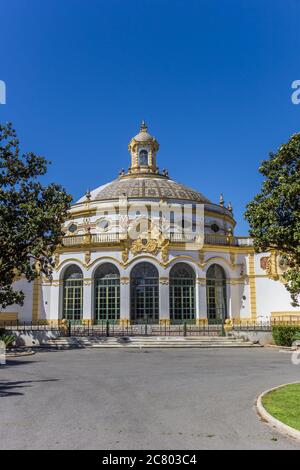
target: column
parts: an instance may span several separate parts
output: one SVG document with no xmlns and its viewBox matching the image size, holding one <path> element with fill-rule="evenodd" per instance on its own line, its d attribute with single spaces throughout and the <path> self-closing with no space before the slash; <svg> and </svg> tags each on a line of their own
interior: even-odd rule
<svg viewBox="0 0 300 470">
<path fill-rule="evenodd" d="M 121 277 L 120 280 L 120 323 L 126 324 L 130 323 L 130 281 L 129 277 Z"/>
<path fill-rule="evenodd" d="M 169 278 L 167 277 L 160 277 L 159 280 L 159 323 L 164 324 L 170 324 L 170 317 L 169 296 Z"/>
<path fill-rule="evenodd" d="M 51 289 L 50 296 L 50 311 L 49 320 L 53 321 L 56 320 L 56 321 L 62 318 L 62 306 L 63 308 L 62 301 L 63 287 L 62 282 L 56 280 L 52 282 L 50 289 Z"/>
<path fill-rule="evenodd" d="M 196 323 L 199 324 L 206 324 L 208 320 L 207 319 L 207 307 L 206 286 L 206 280 L 201 278 L 197 278 L 196 281 L 196 287 L 195 285 L 196 293 Z"/>
<path fill-rule="evenodd" d="M 93 321 L 94 317 L 94 313 L 92 307 L 92 288 L 93 284 L 91 279 L 84 279 L 83 282 L 83 308 L 82 315 L 83 323 L 87 324 L 91 324 Z"/>
</svg>

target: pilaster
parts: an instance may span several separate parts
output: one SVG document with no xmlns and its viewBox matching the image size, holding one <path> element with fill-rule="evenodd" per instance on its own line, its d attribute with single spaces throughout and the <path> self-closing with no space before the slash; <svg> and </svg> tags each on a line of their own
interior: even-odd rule
<svg viewBox="0 0 300 470">
<path fill-rule="evenodd" d="M 120 321 L 123 322 L 129 322 L 130 320 L 130 281 L 129 277 L 121 277 L 120 280 Z"/>
<path fill-rule="evenodd" d="M 160 323 L 170 323 L 169 298 L 169 278 L 167 277 L 160 277 L 159 280 L 159 319 Z"/>
</svg>

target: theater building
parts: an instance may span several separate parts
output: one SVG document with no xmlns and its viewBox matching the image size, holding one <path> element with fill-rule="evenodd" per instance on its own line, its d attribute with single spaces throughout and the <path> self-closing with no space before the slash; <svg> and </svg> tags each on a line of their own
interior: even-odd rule
<svg viewBox="0 0 300 470">
<path fill-rule="evenodd" d="M 0 313 L 1 320 L 40 321 L 56 321 L 63 318 L 82 323 L 96 323 L 108 320 L 119 323 L 129 323 L 142 322 L 167 324 L 186 321 L 198 323 L 215 323 L 227 318 L 243 322 L 268 320 L 272 317 L 279 317 L 300 315 L 300 311 L 291 307 L 289 295 L 285 288 L 281 277 L 284 267 L 281 258 L 275 253 L 255 254 L 249 237 L 238 236 L 235 232 L 236 223 L 231 205 L 225 205 L 222 195 L 217 203 L 211 201 L 198 191 L 175 181 L 170 177 L 167 170 L 160 171 L 157 165 L 159 145 L 143 121 L 138 134 L 129 141 L 130 164 L 128 171 L 122 170 L 116 179 L 88 192 L 72 206 L 69 219 L 65 224 L 65 237 L 55 253 L 55 268 L 51 278 L 41 277 L 31 284 L 21 279 L 17 283 L 27 295 L 23 306 L 11 306 Z"/>
</svg>

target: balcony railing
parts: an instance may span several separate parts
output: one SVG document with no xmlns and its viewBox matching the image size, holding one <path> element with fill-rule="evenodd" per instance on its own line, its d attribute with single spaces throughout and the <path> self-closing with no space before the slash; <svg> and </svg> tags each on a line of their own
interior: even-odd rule
<svg viewBox="0 0 300 470">
<path fill-rule="evenodd" d="M 80 245 L 84 243 L 85 237 L 84 235 L 78 235 L 74 236 L 70 236 L 64 237 L 62 242 L 63 246 L 75 246 Z"/>
<path fill-rule="evenodd" d="M 205 244 L 213 245 L 228 246 L 252 246 L 252 239 L 248 237 L 238 237 L 216 234 L 205 234 L 204 241 Z M 195 237 L 195 233 L 174 233 L 169 235 L 172 242 L 192 242 Z"/>
<path fill-rule="evenodd" d="M 75 246 L 87 244 L 98 244 L 105 243 L 118 242 L 119 240 L 119 234 L 117 233 L 105 233 L 101 234 L 100 233 L 96 234 L 91 234 L 79 235 L 67 236 L 63 238 L 63 243 L 62 241 L 63 246 Z"/>
<path fill-rule="evenodd" d="M 239 237 L 223 235 L 213 234 L 205 234 L 205 244 L 220 245 L 241 246 L 252 246 L 253 242 L 251 238 L 249 237 Z"/>
<path fill-rule="evenodd" d="M 106 233 L 102 234 L 93 234 L 92 237 L 92 243 L 103 243 L 118 242 L 119 240 L 119 233 Z"/>
<path fill-rule="evenodd" d="M 170 241 L 173 242 L 189 242 L 194 240 L 195 238 L 195 233 L 170 233 Z"/>
<path fill-rule="evenodd" d="M 223 235 L 213 234 L 205 234 L 205 244 L 216 245 L 226 245 L 237 246 L 237 241 L 236 237 L 231 236 L 231 237 Z"/>
<path fill-rule="evenodd" d="M 75 235 L 64 237 L 62 244 L 67 247 L 78 246 L 88 244 L 95 244 L 114 243 L 119 242 L 120 238 L 119 233 L 99 233 L 95 234 Z M 214 234 L 205 234 L 204 240 L 205 244 L 224 246 L 252 246 L 252 239 L 248 237 L 238 237 Z M 178 243 L 191 243 L 195 238 L 195 233 L 190 233 L 170 233 L 170 241 Z"/>
</svg>

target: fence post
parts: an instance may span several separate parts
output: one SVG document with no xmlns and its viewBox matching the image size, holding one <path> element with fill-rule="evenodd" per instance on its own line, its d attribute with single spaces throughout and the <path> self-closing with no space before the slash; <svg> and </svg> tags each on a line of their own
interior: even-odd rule
<svg viewBox="0 0 300 470">
<path fill-rule="evenodd" d="M 71 334 L 71 322 L 69 319 L 68 324 L 68 335 L 70 338 Z"/>
<path fill-rule="evenodd" d="M 109 322 L 107 319 L 106 324 L 106 337 L 109 337 Z"/>
<path fill-rule="evenodd" d="M 184 326 L 183 331 L 183 335 L 186 336 L 187 336 L 187 324 L 185 320 L 184 323 L 183 328 Z"/>
</svg>

